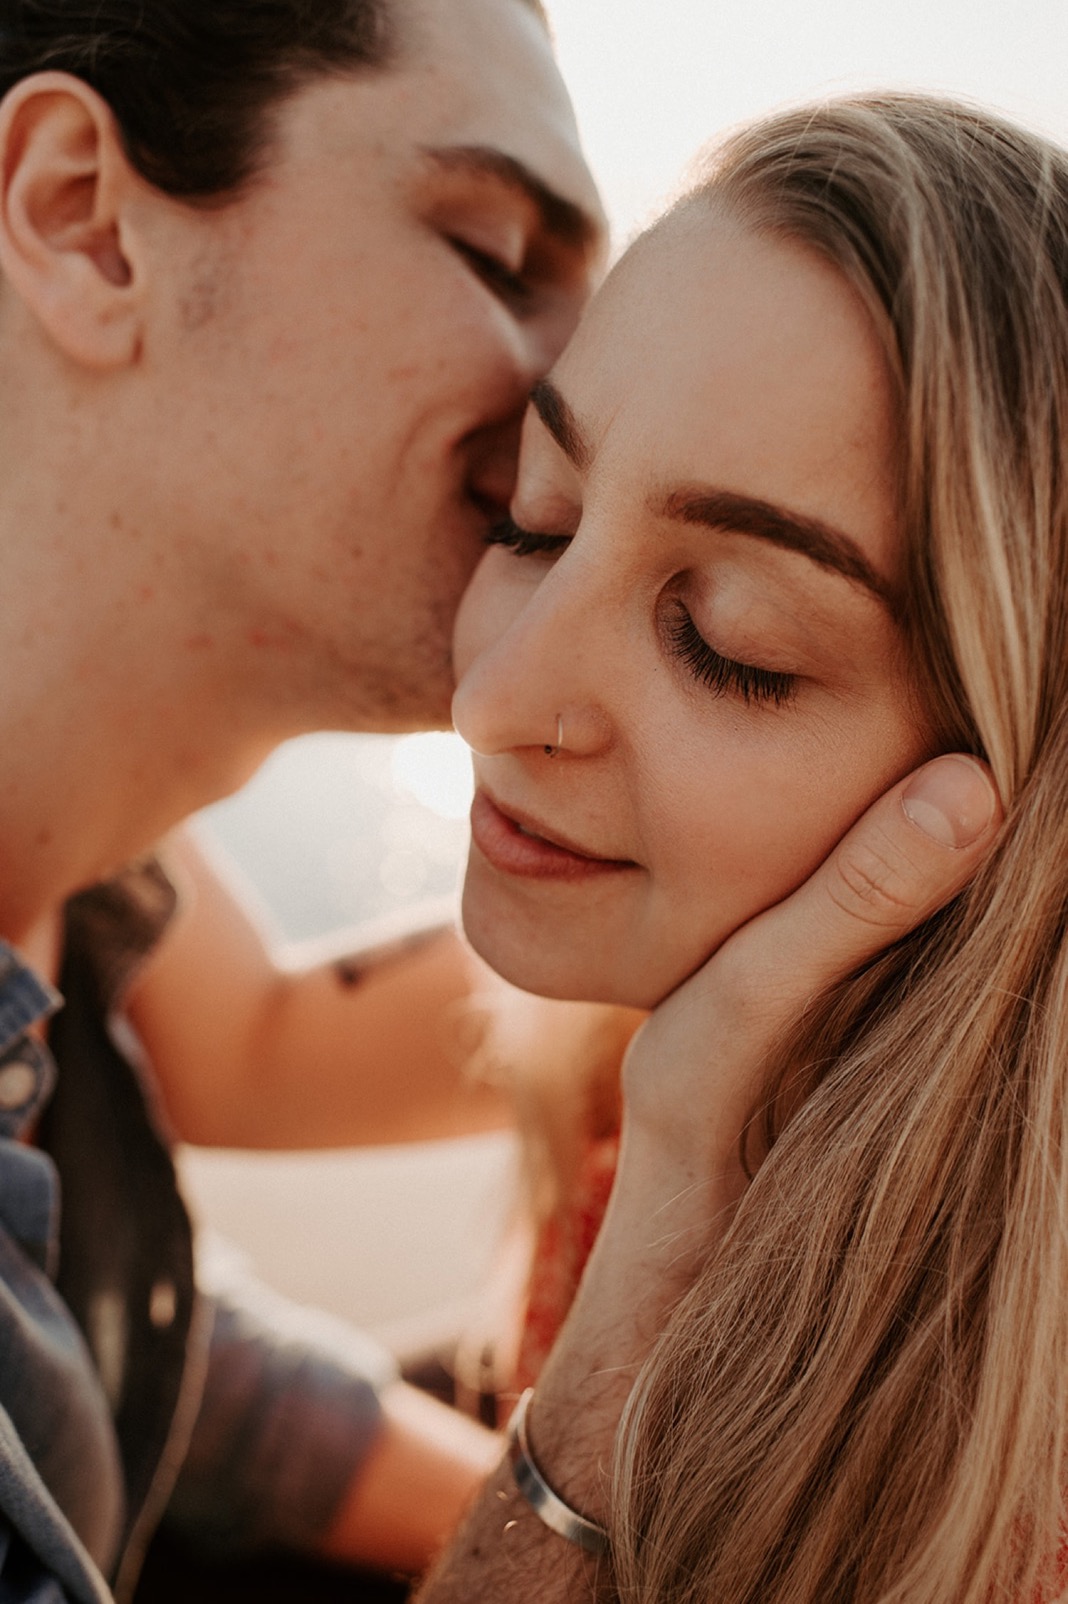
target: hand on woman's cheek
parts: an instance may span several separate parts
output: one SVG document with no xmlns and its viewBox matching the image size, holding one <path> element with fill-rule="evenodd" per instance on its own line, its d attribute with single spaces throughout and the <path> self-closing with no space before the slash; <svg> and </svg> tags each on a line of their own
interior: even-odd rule
<svg viewBox="0 0 1068 1604">
<path fill-rule="evenodd" d="M 992 847 L 1004 816 L 988 769 L 973 758 L 953 754 L 934 759 L 877 799 L 818 869 L 797 891 L 738 930 L 709 961 L 652 1015 L 632 1042 L 625 1061 L 624 1090 L 629 1123 L 662 1153 L 721 1184 L 727 1204 L 745 1182 L 740 1163 L 740 1135 L 759 1098 L 776 1045 L 813 999 L 909 932 L 964 888 Z"/>
</svg>

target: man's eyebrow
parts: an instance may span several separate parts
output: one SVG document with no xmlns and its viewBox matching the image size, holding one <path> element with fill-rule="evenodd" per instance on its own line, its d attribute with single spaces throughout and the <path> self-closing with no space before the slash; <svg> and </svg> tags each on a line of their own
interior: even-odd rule
<svg viewBox="0 0 1068 1604">
<path fill-rule="evenodd" d="M 424 147 L 424 154 L 442 169 L 492 177 L 531 201 L 537 210 L 542 227 L 546 233 L 571 248 L 589 250 L 600 246 L 604 233 L 604 225 L 598 216 L 560 195 L 545 183 L 523 162 L 491 146 L 459 145 L 438 147 Z"/>
<path fill-rule="evenodd" d="M 573 464 L 582 471 L 588 467 L 593 453 L 587 438 L 572 409 L 556 387 L 548 378 L 536 382 L 530 394 L 530 402 L 547 430 Z"/>
<path fill-rule="evenodd" d="M 891 584 L 874 569 L 852 539 L 827 523 L 739 493 L 700 487 L 687 487 L 671 491 L 656 503 L 653 510 L 656 514 L 690 524 L 702 524 L 719 531 L 737 533 L 764 540 L 787 550 L 802 553 L 823 568 L 839 574 L 865 587 L 896 617 L 900 603 Z"/>
</svg>

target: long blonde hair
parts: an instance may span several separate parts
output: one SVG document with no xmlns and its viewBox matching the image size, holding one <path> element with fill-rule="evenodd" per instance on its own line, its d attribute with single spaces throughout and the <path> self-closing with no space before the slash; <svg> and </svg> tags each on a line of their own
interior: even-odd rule
<svg viewBox="0 0 1068 1604">
<path fill-rule="evenodd" d="M 908 633 L 919 684 L 944 745 L 987 755 L 1009 814 L 998 854 L 958 902 L 811 1009 L 779 1063 L 762 1115 L 765 1151 L 730 1228 L 659 1340 L 636 1385 L 619 1438 L 611 1519 L 617 1589 L 638 1604 L 1028 1604 L 1051 1591 L 1062 1530 L 1068 1436 L 1068 514 L 1064 461 L 1068 429 L 1068 155 L 981 110 L 935 99 L 881 94 L 779 115 L 733 137 L 685 206 L 722 208 L 738 223 L 804 244 L 831 260 L 865 299 L 882 334 L 900 395 L 901 492 L 908 561 Z"/>
</svg>

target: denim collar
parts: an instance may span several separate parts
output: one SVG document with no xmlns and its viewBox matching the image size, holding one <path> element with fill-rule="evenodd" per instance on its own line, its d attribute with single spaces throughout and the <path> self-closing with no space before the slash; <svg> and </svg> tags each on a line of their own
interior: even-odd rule
<svg viewBox="0 0 1068 1604">
<path fill-rule="evenodd" d="M 32 1027 L 50 1016 L 61 1006 L 62 998 L 54 988 L 36 975 L 10 945 L 0 940 L 0 1137 L 15 1139 L 22 1137 L 40 1114 L 54 1090 L 56 1071 L 52 1056 L 44 1044 L 29 1033 Z"/>
</svg>

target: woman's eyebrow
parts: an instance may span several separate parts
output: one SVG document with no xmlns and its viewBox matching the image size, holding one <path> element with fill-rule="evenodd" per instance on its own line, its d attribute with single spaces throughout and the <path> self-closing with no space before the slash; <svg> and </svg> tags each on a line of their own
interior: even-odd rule
<svg viewBox="0 0 1068 1604">
<path fill-rule="evenodd" d="M 804 555 L 822 567 L 862 585 L 896 617 L 900 605 L 893 586 L 874 569 L 852 539 L 831 525 L 746 495 L 702 486 L 685 486 L 655 499 L 651 509 L 655 515 L 690 524 L 701 524 L 721 532 L 747 535 Z"/>
<path fill-rule="evenodd" d="M 650 507 L 654 515 L 690 524 L 701 524 L 721 532 L 747 535 L 805 555 L 822 567 L 864 586 L 896 619 L 901 604 L 893 586 L 876 571 L 850 536 L 826 523 L 750 496 L 701 485 L 693 485 L 675 489 L 654 499 Z M 569 460 L 581 471 L 589 468 L 593 454 L 589 439 L 573 410 L 550 379 L 542 379 L 531 390 L 530 402 L 543 424 Z"/>
<path fill-rule="evenodd" d="M 528 399 L 547 430 L 576 468 L 583 470 L 589 467 L 593 453 L 587 437 L 570 406 L 553 383 L 547 378 L 535 383 Z"/>
</svg>

